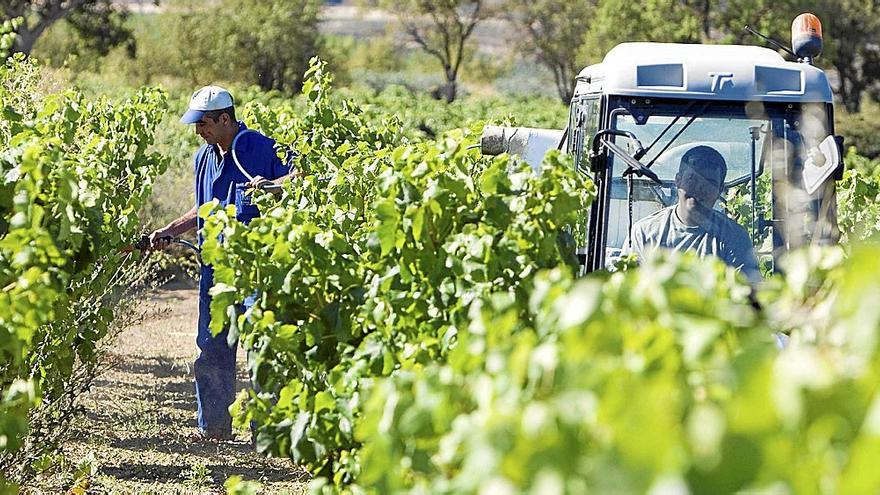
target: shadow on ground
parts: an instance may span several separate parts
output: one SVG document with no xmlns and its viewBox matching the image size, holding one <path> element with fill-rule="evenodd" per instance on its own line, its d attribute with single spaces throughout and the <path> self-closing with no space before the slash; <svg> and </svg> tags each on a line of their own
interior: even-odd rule
<svg viewBox="0 0 880 495">
<path fill-rule="evenodd" d="M 150 464 L 143 464 L 134 466 L 123 468 L 105 468 L 100 471 L 104 476 L 111 476 L 123 480 L 135 480 L 147 482 L 152 482 L 160 480 L 166 480 L 178 479 L 185 482 L 190 478 L 191 466 L 173 466 Z M 243 478 L 255 478 L 263 482 L 273 482 L 288 481 L 290 477 L 290 471 L 286 469 L 235 467 L 223 465 L 210 465 L 205 465 L 214 479 L 226 479 L 231 476 L 236 475 Z M 300 482 L 306 482 L 307 478 L 301 478 Z"/>
<path fill-rule="evenodd" d="M 248 432 L 237 432 L 234 441 L 219 443 L 196 439 L 195 403 L 192 364 L 196 355 L 195 330 L 198 291 L 185 286 L 149 295 L 144 304 L 159 305 L 166 309 L 152 321 L 144 322 L 123 332 L 113 348 L 113 366 L 94 383 L 91 391 L 82 398 L 83 416 L 73 425 L 71 439 L 64 447 L 65 455 L 73 465 L 84 462 L 93 463 L 94 478 L 89 485 L 96 493 L 183 493 L 222 492 L 225 479 L 234 475 L 261 483 L 263 493 L 304 493 L 307 474 L 288 460 L 267 458 L 254 452 Z M 238 391 L 247 387 L 244 352 L 239 351 Z M 70 486 L 57 486 L 57 492 L 67 492 Z"/>
</svg>

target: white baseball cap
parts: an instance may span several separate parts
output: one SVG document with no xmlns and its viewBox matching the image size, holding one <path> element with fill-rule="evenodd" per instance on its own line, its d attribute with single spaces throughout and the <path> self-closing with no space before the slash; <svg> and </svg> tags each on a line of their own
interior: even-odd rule
<svg viewBox="0 0 880 495">
<path fill-rule="evenodd" d="M 193 124 L 200 121 L 206 112 L 214 110 L 218 110 L 233 107 L 234 103 L 232 96 L 226 89 L 218 86 L 206 86 L 193 93 L 190 102 L 188 111 L 182 117 L 180 122 L 186 124 Z"/>
</svg>

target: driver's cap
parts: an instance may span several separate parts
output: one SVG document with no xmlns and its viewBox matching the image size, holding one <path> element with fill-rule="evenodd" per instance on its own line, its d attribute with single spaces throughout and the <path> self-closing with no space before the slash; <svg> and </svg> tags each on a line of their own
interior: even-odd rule
<svg viewBox="0 0 880 495">
<path fill-rule="evenodd" d="M 180 122 L 186 124 L 193 124 L 200 121 L 206 112 L 214 110 L 218 110 L 233 107 L 234 103 L 232 96 L 226 89 L 218 86 L 206 86 L 193 93 L 190 102 L 188 111 L 182 117 Z"/>
</svg>

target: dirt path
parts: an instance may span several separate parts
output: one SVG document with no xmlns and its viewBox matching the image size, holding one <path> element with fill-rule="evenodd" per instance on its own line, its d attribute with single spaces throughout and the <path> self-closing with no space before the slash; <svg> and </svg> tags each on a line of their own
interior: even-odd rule
<svg viewBox="0 0 880 495">
<path fill-rule="evenodd" d="M 198 291 L 193 289 L 159 290 L 143 303 L 156 314 L 120 335 L 112 353 L 113 368 L 100 377 L 82 401 L 86 414 L 74 427 L 74 440 L 65 445 L 65 458 L 74 464 L 84 464 L 92 469 L 88 479 L 88 493 L 224 493 L 223 484 L 228 477 L 237 475 L 246 480 L 258 481 L 263 487 L 262 493 L 303 493 L 306 476 L 288 460 L 266 459 L 252 451 L 249 431 L 235 431 L 235 440 L 224 443 L 194 442 L 190 436 L 196 433 L 196 412 L 192 367 L 196 354 L 195 341 Z M 238 350 L 239 390 L 246 384 L 244 352 Z"/>
</svg>

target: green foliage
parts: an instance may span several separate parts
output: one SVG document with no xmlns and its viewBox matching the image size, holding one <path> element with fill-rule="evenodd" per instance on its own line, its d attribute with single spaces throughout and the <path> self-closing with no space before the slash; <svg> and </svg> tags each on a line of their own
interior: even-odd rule
<svg viewBox="0 0 880 495">
<path fill-rule="evenodd" d="M 855 147 L 859 155 L 874 160 L 880 159 L 880 119 L 878 113 L 880 106 L 877 102 L 866 102 L 859 114 L 849 114 L 838 108 L 835 117 L 835 133 L 844 136 L 846 145 Z"/>
<path fill-rule="evenodd" d="M 214 482 L 211 469 L 202 462 L 194 462 L 188 471 L 184 473 L 186 485 L 195 490 L 205 490 Z"/>
<path fill-rule="evenodd" d="M 260 493 L 261 485 L 254 481 L 245 481 L 239 476 L 235 475 L 227 479 L 224 483 L 228 495 L 255 495 Z"/>
<path fill-rule="evenodd" d="M 573 272 L 574 241 L 565 231 L 583 214 L 591 189 L 574 175 L 570 162 L 552 154 L 540 176 L 509 157 L 483 158 L 472 148 L 476 135 L 469 129 L 448 133 L 436 142 L 408 144 L 393 116 L 369 122 L 355 103 L 327 98 L 328 80 L 321 65 L 315 65 L 303 91 L 310 103 L 299 119 L 286 108 L 250 107 L 249 123 L 278 138 L 298 153 L 296 164 L 308 177 L 291 184 L 280 203 L 261 197 L 263 216 L 246 227 L 234 221 L 231 211 L 215 211 L 206 217 L 204 259 L 215 266 L 211 329 L 218 332 L 231 321 L 233 331 L 255 355 L 251 370 L 261 391 L 250 396 L 241 422 L 257 421 L 257 449 L 287 456 L 340 482 L 350 481 L 359 469 L 354 429 L 360 418 L 361 398 L 373 378 L 443 360 L 467 319 L 469 303 L 490 292 L 504 292 L 517 299 L 528 298 L 532 277 L 538 270 L 561 265 Z M 255 292 L 259 295 L 253 309 L 240 316 L 236 305 Z"/>
<path fill-rule="evenodd" d="M 634 2 L 627 0 L 605 0 L 598 3 L 595 13 L 586 32 L 586 51 L 589 59 L 601 61 L 609 50 L 621 42 L 647 41 L 692 43 L 700 41 L 701 25 L 700 19 L 692 8 L 685 3 L 677 0 L 651 0 L 640 2 Z"/>
<path fill-rule="evenodd" d="M 129 15 L 127 11 L 119 8 L 109 0 L 81 2 L 80 8 L 71 10 L 66 20 L 79 36 L 85 48 L 101 56 L 107 55 L 112 48 L 123 46 L 130 58 L 135 55 L 136 47 L 131 28 L 127 22 Z"/>
<path fill-rule="evenodd" d="M 317 49 L 319 0 L 282 1 L 278 0 L 256 0 L 243 3 L 233 0 L 227 0 L 217 5 L 208 5 L 198 2 L 180 16 L 179 34 L 188 41 L 179 48 L 188 59 L 187 65 L 204 81 L 217 80 L 237 80 L 255 84 L 265 90 L 275 89 L 293 94 L 301 88 L 302 75 L 308 67 L 308 60 L 315 55 Z"/>
<path fill-rule="evenodd" d="M 880 252 L 876 246 L 857 250 L 844 264 L 838 251 L 811 251 L 788 261 L 789 279 L 774 281 L 788 289 L 771 293 L 763 315 L 748 303 L 748 288 L 733 281 L 732 272 L 719 265 L 679 255 L 646 263 L 641 269 L 575 281 L 555 271 L 540 275 L 529 303 L 529 316 L 510 298 L 495 295 L 475 305 L 469 332 L 462 332 L 447 362 L 402 372 L 374 384 L 356 437 L 363 442 L 361 486 L 377 493 L 640 493 L 665 489 L 694 493 L 725 493 L 768 490 L 796 493 L 877 491 L 880 481 L 868 462 L 880 444 L 876 421 L 878 379 L 876 331 L 880 325 L 880 313 L 865 310 L 879 287 L 874 272 Z M 793 332 L 788 349 L 775 351 L 770 333 L 782 327 Z"/>
<path fill-rule="evenodd" d="M 390 73 L 400 71 L 404 65 L 403 48 L 390 36 L 363 39 L 352 36 L 342 36 L 327 34 L 320 38 L 321 50 L 321 58 L 327 61 L 328 66 L 337 78 L 337 82 L 349 83 L 353 73 Z"/>
<path fill-rule="evenodd" d="M 558 128 L 566 121 L 567 107 L 560 104 L 558 100 L 546 98 L 512 98 L 508 97 L 478 98 L 463 98 L 449 104 L 394 86 L 374 95 L 360 91 L 341 91 L 345 98 L 357 100 L 372 119 L 380 120 L 390 113 L 401 120 L 402 130 L 412 138 L 431 139 L 447 131 L 485 121 L 505 121 L 519 125 L 543 128 Z"/>
<path fill-rule="evenodd" d="M 744 30 L 744 26 L 749 26 L 762 33 L 787 45 L 791 44 L 791 23 L 797 15 L 807 10 L 803 3 L 789 0 L 739 0 L 726 9 L 715 9 L 712 13 L 713 24 L 717 25 L 723 34 L 721 41 L 727 43 L 765 46 L 763 41 Z"/>
<path fill-rule="evenodd" d="M 873 237 L 880 229 L 880 163 L 868 159 L 858 155 L 852 148 L 844 160 L 847 168 L 844 174 L 843 180 L 838 183 L 838 219 L 843 242 L 853 242 L 863 240 Z"/>
<path fill-rule="evenodd" d="M 753 236 L 752 217 L 751 185 L 750 181 L 727 191 L 724 197 L 724 209 L 730 217 L 741 225 L 752 238 L 753 248 L 760 249 L 767 240 L 771 230 L 769 223 L 762 228 L 758 229 L 757 236 Z M 770 172 L 766 172 L 757 178 L 756 190 L 755 215 L 759 222 L 762 219 L 769 220 L 772 216 L 772 188 Z"/>
<path fill-rule="evenodd" d="M 4 20 L 0 26 L 0 58 L 5 60 L 12 48 L 16 37 L 15 31 L 22 21 L 20 17 L 8 20 Z"/>
<path fill-rule="evenodd" d="M 524 492 L 530 489 L 540 493 L 647 492 L 659 474 L 673 474 L 681 469 L 687 446 L 682 420 L 697 400 L 688 391 L 692 382 L 711 398 L 714 362 L 730 360 L 741 334 L 757 319 L 746 301 L 747 289 L 726 284 L 717 265 L 698 273 L 695 269 L 650 262 L 637 271 L 592 278 L 576 284 L 564 273 L 551 272 L 540 276 L 530 300 L 518 302 L 500 295 L 483 300 L 472 308 L 473 321 L 445 362 L 377 383 L 365 411 L 365 420 L 357 435 L 365 444 L 362 461 L 365 467 L 360 483 L 387 494 L 411 487 L 429 493 Z"/>
<path fill-rule="evenodd" d="M 28 409 L 39 396 L 50 402 L 63 395 L 76 363 L 94 361 L 96 345 L 106 332 L 112 316 L 110 297 L 96 300 L 92 311 L 74 312 L 80 302 L 90 300 L 95 293 L 106 295 L 119 283 L 120 270 L 132 261 L 116 252 L 138 231 L 137 211 L 149 194 L 155 177 L 165 169 L 165 161 L 151 151 L 153 125 L 164 115 L 165 95 L 157 90 L 145 90 L 118 104 L 104 99 L 88 100 L 74 90 L 41 96 L 35 91 L 39 73 L 22 56 L 15 56 L 0 68 L 0 98 L 3 114 L 0 123 L 0 145 L 5 150 L 0 159 L 0 288 L 0 362 L 0 386 L 4 393 L 0 408 L 0 451 L 15 451 L 26 428 Z"/>
<path fill-rule="evenodd" d="M 82 0 L 75 2 L 23 0 L 25 1 L 4 2 L 3 8 L 5 18 L 21 18 L 23 21 L 17 30 L 17 36 L 14 47 L 15 51 L 29 54 L 37 40 L 47 29 L 64 18 L 74 29 L 78 37 L 92 49 L 104 55 L 113 47 L 123 44 L 128 44 L 130 50 L 134 49 L 131 32 L 126 23 L 128 12 L 110 0 Z"/>
<path fill-rule="evenodd" d="M 129 88 L 119 87 L 133 84 L 150 83 L 156 72 L 171 73 L 179 68 L 173 64 L 176 50 L 167 50 L 168 40 L 175 35 L 170 32 L 175 24 L 162 15 L 150 16 L 137 14 L 126 17 L 125 23 L 126 29 L 131 31 L 130 39 L 118 46 L 96 46 L 89 39 L 78 35 L 74 26 L 67 20 L 54 24 L 42 34 L 31 52 L 31 56 L 36 58 L 43 64 L 68 71 L 74 76 L 85 78 L 100 78 L 101 94 L 130 94 Z M 167 25 L 154 25 L 153 19 L 166 21 Z M 163 44 L 167 48 L 158 54 L 157 48 Z M 164 38 L 164 42 L 157 41 L 158 36 Z M 81 81 L 76 81 L 81 88 Z M 130 82 L 137 79 L 138 83 Z"/>
<path fill-rule="evenodd" d="M 160 83 L 169 88 L 181 88 L 187 96 L 196 88 L 212 82 L 229 86 L 256 85 L 265 90 L 275 89 L 291 94 L 297 93 L 310 58 L 321 48 L 317 27 L 320 2 L 316 0 L 299 0 L 293 3 L 268 0 L 211 5 L 188 0 L 171 0 L 163 3 L 163 11 L 150 14 L 136 14 L 125 17 L 125 27 L 132 32 L 133 44 L 108 51 L 101 51 L 76 35 L 72 22 L 58 23 L 47 30 L 35 47 L 34 54 L 53 66 L 69 69 L 79 85 L 98 85 L 97 91 L 102 95 L 110 88 Z"/>
<path fill-rule="evenodd" d="M 836 92 L 849 113 L 855 113 L 860 110 L 864 94 L 880 85 L 880 46 L 870 41 L 880 39 L 880 5 L 877 1 L 853 0 L 813 0 L 810 6 L 823 22 L 824 46 L 823 53 L 820 63 L 829 65 L 838 71 L 840 79 Z"/>
</svg>

